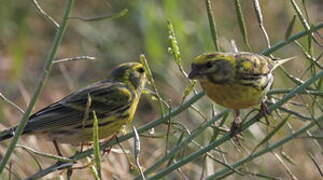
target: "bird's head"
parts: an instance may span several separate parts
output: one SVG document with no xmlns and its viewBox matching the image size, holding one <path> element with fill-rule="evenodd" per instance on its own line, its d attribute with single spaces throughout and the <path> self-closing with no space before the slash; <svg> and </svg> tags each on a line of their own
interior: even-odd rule
<svg viewBox="0 0 323 180">
<path fill-rule="evenodd" d="M 132 85 L 135 89 L 140 90 L 142 90 L 144 87 L 147 79 L 146 78 L 144 66 L 140 63 L 134 62 L 130 62 L 128 63 L 124 63 L 119 65 L 114 69 L 113 70 L 110 75 L 110 79 L 115 82 L 121 82 Z"/>
<path fill-rule="evenodd" d="M 233 54 L 227 53 L 207 53 L 209 54 L 204 54 L 196 57 L 193 62 L 191 66 L 192 69 L 189 75 L 190 80 L 191 79 L 202 80 L 210 81 L 217 84 L 221 84 L 226 83 L 233 79 L 234 77 L 234 68 L 233 66 L 235 58 Z"/>
</svg>

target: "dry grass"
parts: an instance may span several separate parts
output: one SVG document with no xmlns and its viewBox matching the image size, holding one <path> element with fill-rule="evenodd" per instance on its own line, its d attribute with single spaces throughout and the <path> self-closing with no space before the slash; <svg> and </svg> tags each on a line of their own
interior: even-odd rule
<svg viewBox="0 0 323 180">
<path fill-rule="evenodd" d="M 185 88 L 191 84 L 182 72 L 188 71 L 192 57 L 207 51 L 215 51 L 204 1 L 183 0 L 145 1 L 109 0 L 111 1 L 77 1 L 71 16 L 89 18 L 117 14 L 126 8 L 128 13 L 119 18 L 87 22 L 71 18 L 55 59 L 84 56 L 96 57 L 97 61 L 87 60 L 73 61 L 55 64 L 44 89 L 37 101 L 34 112 L 63 97 L 72 91 L 91 83 L 105 78 L 107 74 L 115 65 L 126 61 L 139 60 L 139 55 L 144 53 L 152 71 L 158 92 L 172 109 L 181 106 Z M 47 55 L 55 33 L 55 26 L 42 16 L 30 1 L 14 2 L 7 0 L 1 2 L 0 14 L 0 93 L 25 110 L 37 85 Z M 319 179 L 323 177 L 309 156 L 310 152 L 319 166 L 323 169 L 322 130 L 316 125 L 304 133 L 296 137 L 292 136 L 293 132 L 304 127 L 315 119 L 322 117 L 322 106 L 323 83 L 322 78 L 306 88 L 317 93 L 306 92 L 295 96 L 281 106 L 297 113 L 290 116 L 282 128 L 274 132 L 274 136 L 257 149 L 262 150 L 284 138 L 292 137 L 287 143 L 255 159 L 250 159 L 225 179 L 259 179 L 266 175 L 268 179 Z M 228 165 L 248 157 L 254 148 L 291 113 L 278 109 L 270 117 L 270 125 L 257 122 L 243 132 L 242 148 L 229 139 L 210 151 L 207 158 L 205 152 L 167 175 L 164 179 L 203 179 L 226 167 L 216 161 L 220 161 Z M 216 114 L 222 112 L 223 108 L 213 104 L 206 96 L 194 103 L 195 109 L 191 107 L 170 119 L 172 123 L 169 127 L 167 121 L 141 136 L 140 164 L 145 171 L 160 159 L 165 157 L 166 151 L 172 151 L 181 140 L 190 137 L 186 131 L 194 132 L 207 119 L 212 119 L 212 106 Z M 259 26 L 252 1 L 241 1 L 247 36 L 251 49 L 247 46 L 239 25 L 233 1 L 211 1 L 218 37 L 217 42 L 221 51 L 231 51 L 230 40 L 234 39 L 240 50 L 247 51 L 262 52 L 268 48 L 263 33 Z M 288 74 L 296 77 L 291 79 L 281 70 L 276 71 L 274 89 L 288 89 L 285 93 L 271 95 L 278 101 L 299 85 L 297 79 L 305 81 L 322 73 L 322 58 L 313 63 L 314 59 L 322 56 L 322 30 L 318 30 L 311 40 L 306 36 L 297 40 L 302 47 L 293 42 L 275 51 L 273 55 L 281 58 L 296 56 L 297 60 L 291 62 L 284 66 Z M 323 8 L 321 0 L 305 1 L 305 8 L 300 0 L 296 2 L 302 13 L 301 17 L 296 13 L 291 1 L 260 1 L 264 26 L 272 46 L 284 40 L 287 29 L 295 14 L 296 18 L 290 36 L 306 30 L 305 21 L 312 27 L 321 23 L 323 18 Z M 112 150 L 108 155 L 102 156 L 102 179 L 131 179 L 139 175 L 134 156 L 134 138 L 120 143 L 127 154 L 123 153 L 118 145 L 114 145 Z M 7 166 L 12 173 L 6 170 L 0 175 L 0 179 L 24 179 L 39 171 L 38 162 L 43 169 L 52 165 L 56 162 L 47 158 L 36 156 L 37 161 L 28 153 L 20 148 L 16 148 Z M 171 161 L 167 161 L 147 176 L 151 178 L 160 171 L 181 161 L 215 141 L 226 136 L 222 131 L 216 139 L 211 139 L 217 129 L 208 127 L 191 142 L 185 145 Z M 134 122 L 137 129 L 159 118 L 161 113 L 159 103 L 146 94 L 141 100 Z M 0 131 L 18 123 L 23 115 L 4 101 L 0 101 Z M 49 142 L 34 136 L 22 136 L 19 143 L 38 151 L 56 154 L 53 145 Z M 42 8 L 60 24 L 63 15 L 62 1 L 52 1 L 47 0 L 38 2 Z M 180 53 L 179 62 L 169 51 L 168 27 L 167 20 L 173 24 Z M 72 179 L 94 179 L 90 168 L 73 170 Z M 80 148 L 62 144 L 63 155 L 71 156 Z M 51 173 L 42 179 L 58 179 L 58 175 L 67 180 L 66 170 Z M 0 142 L 0 155 L 4 155 L 11 141 Z M 232 120 L 230 113 L 221 128 L 228 129 Z M 79 167 L 87 164 L 88 160 L 82 159 L 73 167 Z M 244 117 L 252 109 L 243 110 Z M 164 106 L 164 114 L 168 114 L 168 108 Z M 298 115 L 305 116 L 312 120 L 305 120 Z M 192 92 L 185 100 L 194 97 Z M 219 127 L 221 119 L 214 124 Z M 277 153 L 281 160 L 275 156 L 273 152 Z M 247 117 L 252 120 L 254 114 Z"/>
</svg>

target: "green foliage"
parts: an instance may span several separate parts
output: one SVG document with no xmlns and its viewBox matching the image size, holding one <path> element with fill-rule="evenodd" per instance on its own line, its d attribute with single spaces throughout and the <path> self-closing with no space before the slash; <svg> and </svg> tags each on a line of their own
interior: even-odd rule
<svg viewBox="0 0 323 180">
<path fill-rule="evenodd" d="M 6 153 L 0 164 L 1 178 L 40 178 L 50 174 L 60 174 L 55 171 L 92 162 L 96 165 L 72 172 L 72 179 L 79 177 L 86 179 L 93 178 L 89 170 L 93 172 L 96 178 L 137 179 L 177 179 L 186 177 L 190 179 L 216 179 L 229 176 L 233 179 L 264 178 L 301 178 L 308 174 L 314 179 L 320 179 L 319 163 L 323 152 L 321 135 L 323 104 L 322 44 L 320 40 L 323 27 L 321 11 L 323 7 L 321 1 L 239 1 L 215 1 L 173 0 L 151 1 L 139 0 L 103 1 L 90 1 L 86 3 L 77 3 L 70 14 L 72 0 L 66 10 L 53 0 L 39 1 L 39 5 L 49 16 L 60 24 L 58 29 L 29 1 L 17 3 L 7 0 L 3 0 L 0 9 L 0 88 L 1 100 L 7 103 L 0 103 L 1 130 L 16 123 L 20 124 L 14 140 L 9 144 L 1 142 L 1 151 Z M 69 157 L 65 159 L 44 152 L 52 152 L 53 148 L 45 145 L 42 140 L 36 142 L 33 138 L 20 138 L 22 146 L 14 147 L 34 105 L 39 109 L 64 96 L 70 91 L 104 78 L 116 64 L 137 59 L 141 53 L 140 60 L 144 65 L 153 89 L 153 96 L 159 101 L 151 101 L 151 98 L 142 98 L 134 122 L 139 135 L 134 141 L 140 142 L 140 157 L 138 149 L 129 159 L 117 149 L 117 144 L 122 143 L 126 150 L 134 147 L 126 141 L 135 137 L 135 133 L 132 132 L 100 145 L 95 139 L 94 149 L 90 147 L 82 152 L 77 152 L 75 147 L 63 146 Z M 207 51 L 230 51 L 230 40 L 234 40 L 241 51 L 254 51 L 268 56 L 272 55 L 283 58 L 296 57 L 294 61 L 285 65 L 281 72 L 275 74 L 275 84 L 269 95 L 270 110 L 276 110 L 268 117 L 270 124 L 262 124 L 264 117 L 253 109 L 243 110 L 242 117 L 246 119 L 240 131 L 243 135 L 238 144 L 227 130 L 232 120 L 231 112 L 213 104 L 200 91 L 199 85 L 188 80 L 186 74 L 193 57 Z M 21 163 L 37 158 L 37 163 L 42 165 L 42 170 L 35 166 L 21 168 Z M 100 158 L 100 150 L 112 147 L 111 152 Z M 139 174 L 130 170 L 135 163 L 142 172 Z M 19 107 L 25 111 L 22 121 L 18 121 L 22 112 Z M 82 161 L 94 154 L 94 160 Z M 18 150 L 26 146 L 26 152 Z M 80 61 L 80 59 L 93 60 L 98 61 Z M 270 156 L 268 152 L 273 152 L 276 156 Z M 32 157 L 24 153 L 37 155 Z"/>
</svg>

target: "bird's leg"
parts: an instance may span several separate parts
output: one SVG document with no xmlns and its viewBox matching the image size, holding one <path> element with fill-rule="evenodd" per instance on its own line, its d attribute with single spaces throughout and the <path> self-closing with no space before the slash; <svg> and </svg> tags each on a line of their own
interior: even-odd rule
<svg viewBox="0 0 323 180">
<path fill-rule="evenodd" d="M 236 135 L 238 130 L 240 129 L 241 120 L 240 116 L 240 112 L 239 110 L 235 110 L 235 117 L 233 122 L 232 123 L 230 131 L 231 136 L 235 136 Z"/>
<path fill-rule="evenodd" d="M 110 146 L 108 147 L 103 149 L 103 153 L 102 155 L 103 157 L 106 153 L 107 155 L 111 152 L 112 146 Z M 105 142 L 107 142 L 113 139 L 114 137 L 119 144 L 117 136 L 115 135 L 113 136 L 112 137 L 105 140 L 104 140 L 103 144 Z"/>
<path fill-rule="evenodd" d="M 51 141 L 53 142 L 55 149 L 58 155 L 63 157 L 63 154 L 62 154 L 56 141 L 56 140 Z"/>
<path fill-rule="evenodd" d="M 103 150 L 102 156 L 104 156 L 106 154 L 107 155 L 111 152 L 112 146 L 110 146 L 104 149 Z"/>
<path fill-rule="evenodd" d="M 264 115 L 265 119 L 265 120 L 268 126 L 270 124 L 267 118 L 267 115 L 270 115 L 270 109 L 269 111 L 267 104 L 266 106 L 265 101 L 262 101 L 260 107 L 260 113 Z"/>
<path fill-rule="evenodd" d="M 80 145 L 80 152 L 83 152 L 83 148 L 84 146 L 83 141 Z"/>
<path fill-rule="evenodd" d="M 260 107 L 260 112 L 264 114 L 265 115 L 270 115 L 270 111 L 268 107 L 265 103 L 266 102 L 262 101 Z"/>
</svg>

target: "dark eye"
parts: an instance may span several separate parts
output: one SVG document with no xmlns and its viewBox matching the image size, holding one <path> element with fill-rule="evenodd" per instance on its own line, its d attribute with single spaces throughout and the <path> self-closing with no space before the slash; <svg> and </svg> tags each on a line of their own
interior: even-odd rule
<svg viewBox="0 0 323 180">
<path fill-rule="evenodd" d="M 205 66 L 208 68 L 211 68 L 213 66 L 212 62 L 207 62 Z"/>
<path fill-rule="evenodd" d="M 141 67 L 137 69 L 137 72 L 142 73 L 143 73 L 145 72 L 144 68 Z"/>
</svg>

